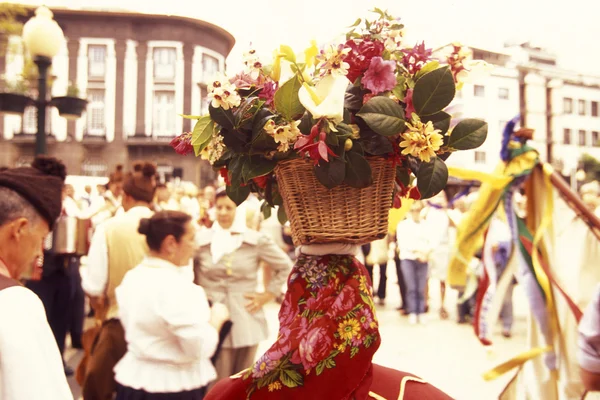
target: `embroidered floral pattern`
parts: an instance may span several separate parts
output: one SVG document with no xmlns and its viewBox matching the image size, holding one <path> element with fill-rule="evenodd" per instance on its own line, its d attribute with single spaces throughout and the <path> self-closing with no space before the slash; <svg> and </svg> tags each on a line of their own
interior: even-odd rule
<svg viewBox="0 0 600 400">
<path fill-rule="evenodd" d="M 344 355 L 345 368 L 352 368 L 346 364 L 360 352 L 367 352 L 369 360 L 377 349 L 380 340 L 370 285 L 364 268 L 353 256 L 312 256 L 300 255 L 288 281 L 288 291 L 279 313 L 280 328 L 277 340 L 267 352 L 247 372 L 244 379 L 250 379 L 247 393 L 249 398 L 258 391 L 274 392 L 304 386 L 306 379 L 318 379 L 327 375 L 327 371 L 336 367 L 341 360 L 337 360 Z M 284 396 L 282 391 L 278 396 Z"/>
</svg>

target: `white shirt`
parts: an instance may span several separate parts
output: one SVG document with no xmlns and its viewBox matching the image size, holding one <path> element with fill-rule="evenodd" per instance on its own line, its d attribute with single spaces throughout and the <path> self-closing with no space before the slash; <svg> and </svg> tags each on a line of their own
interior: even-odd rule
<svg viewBox="0 0 600 400">
<path fill-rule="evenodd" d="M 85 292 L 91 296 L 100 296 L 104 294 L 108 281 L 108 249 L 105 230 L 103 224 L 99 224 L 96 228 L 94 232 L 88 253 L 87 262 L 87 267 L 81 271 L 82 285 Z M 136 206 L 127 211 L 127 213 L 139 214 L 143 218 L 150 218 L 153 213 L 149 208 L 141 206 Z"/>
<path fill-rule="evenodd" d="M 406 218 L 398 223 L 396 231 L 400 259 L 412 260 L 416 260 L 420 253 L 427 253 L 431 251 L 431 246 L 429 238 L 428 226 L 423 221 L 418 223 L 414 221 L 410 215 Z"/>
<path fill-rule="evenodd" d="M 73 400 L 72 395 L 64 373 L 64 369 L 56 342 L 47 321 L 43 305 L 38 297 L 31 291 L 23 287 L 17 286 L 0 290 L 0 400 Z"/>
<path fill-rule="evenodd" d="M 115 366 L 115 380 L 125 386 L 153 393 L 173 393 L 201 388 L 216 378 L 216 372 L 210 360 L 218 344 L 218 331 L 209 323 L 210 310 L 204 290 L 186 278 L 175 265 L 159 258 L 147 257 L 137 267 L 126 273 L 122 283 L 116 290 L 120 319 L 125 331 L 128 351 L 121 361 Z"/>
</svg>

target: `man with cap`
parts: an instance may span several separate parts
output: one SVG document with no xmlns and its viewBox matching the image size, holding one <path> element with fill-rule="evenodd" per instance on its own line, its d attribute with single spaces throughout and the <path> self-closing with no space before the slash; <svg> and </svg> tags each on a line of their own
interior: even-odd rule
<svg viewBox="0 0 600 400">
<path fill-rule="evenodd" d="M 125 212 L 116 216 L 97 226 L 88 254 L 88 266 L 82 276 L 82 285 L 85 292 L 89 295 L 98 315 L 105 314 L 104 322 L 90 353 L 82 386 L 83 397 L 87 400 L 99 400 L 112 399 L 116 388 L 113 369 L 126 352 L 126 343 L 123 328 L 118 318 L 118 309 L 114 290 L 120 285 L 125 274 L 141 262 L 148 252 L 145 236 L 137 232 L 142 218 L 150 218 L 153 213 L 151 209 L 156 187 L 156 167 L 150 163 L 145 163 L 134 172 L 126 176 L 123 185 L 123 196 L 122 205 Z"/>
<path fill-rule="evenodd" d="M 64 165 L 54 158 L 38 156 L 30 167 L 7 169 L 0 173 L 0 399 L 73 399 L 65 377 L 60 353 L 45 315 L 44 307 L 38 296 L 20 284 L 20 279 L 29 277 L 40 264 L 43 242 L 53 226 L 61 211 L 61 192 L 66 173 Z"/>
</svg>

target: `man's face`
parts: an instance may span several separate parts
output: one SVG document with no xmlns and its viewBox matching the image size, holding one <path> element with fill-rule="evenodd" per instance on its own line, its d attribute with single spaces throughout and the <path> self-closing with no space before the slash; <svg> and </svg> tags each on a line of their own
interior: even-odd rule
<svg viewBox="0 0 600 400">
<path fill-rule="evenodd" d="M 49 232 L 49 227 L 46 221 L 41 218 L 37 218 L 32 221 L 25 218 L 20 218 L 8 224 L 13 224 L 11 238 L 14 242 L 12 248 L 14 251 L 11 263 L 14 270 L 14 278 L 26 277 L 30 277 L 43 254 L 43 242 Z"/>
</svg>

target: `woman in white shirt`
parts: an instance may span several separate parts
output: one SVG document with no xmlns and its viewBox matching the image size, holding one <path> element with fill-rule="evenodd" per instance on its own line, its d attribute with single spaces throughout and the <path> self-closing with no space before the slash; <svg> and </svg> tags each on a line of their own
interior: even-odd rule
<svg viewBox="0 0 600 400">
<path fill-rule="evenodd" d="M 428 274 L 428 260 L 432 250 L 429 237 L 431 233 L 427 229 L 428 227 L 421 220 L 420 214 L 422 210 L 422 205 L 418 202 L 413 205 L 407 218 L 398 224 L 396 232 L 402 271 L 406 285 L 407 291 L 406 297 L 407 301 L 407 311 L 409 314 L 409 323 L 414 324 L 418 322 L 424 323 L 425 303 L 425 289 L 427 284 Z"/>
<path fill-rule="evenodd" d="M 195 249 L 195 229 L 188 214 L 176 211 L 162 211 L 147 219 L 141 219 L 139 232 L 145 235 L 151 253 L 137 266 L 126 274 L 121 284 L 116 290 L 120 319 L 123 325 L 128 346 L 126 354 L 115 367 L 115 379 L 118 383 L 117 400 L 182 399 L 198 400 L 203 399 L 206 385 L 217 377 L 210 359 L 218 345 L 218 332 L 228 316 L 228 310 L 221 304 L 215 304 L 211 312 L 204 290 L 192 282 L 184 267 L 189 265 Z"/>
</svg>

